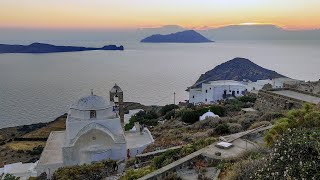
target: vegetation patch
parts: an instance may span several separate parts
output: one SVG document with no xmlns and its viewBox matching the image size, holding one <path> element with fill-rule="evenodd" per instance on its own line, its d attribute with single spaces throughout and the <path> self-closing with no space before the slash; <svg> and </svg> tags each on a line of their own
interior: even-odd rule
<svg viewBox="0 0 320 180">
<path fill-rule="evenodd" d="M 134 180 L 142 177 L 148 174 L 149 174 L 154 171 L 154 168 L 150 166 L 147 166 L 142 168 L 136 169 L 130 169 L 126 171 L 125 175 L 120 178 L 120 180 Z"/>
<path fill-rule="evenodd" d="M 158 124 L 158 120 L 157 118 L 159 117 L 155 111 L 150 111 L 144 112 L 146 111 L 141 111 L 131 117 L 128 124 L 125 125 L 125 131 L 128 131 L 132 129 L 134 125 L 135 122 L 140 122 L 138 123 L 146 125 L 150 126 L 154 126 Z"/>
<path fill-rule="evenodd" d="M 102 179 L 115 173 L 112 168 L 114 163 L 114 161 L 109 160 L 111 161 L 108 161 L 100 162 L 88 165 L 87 164 L 69 167 L 66 167 L 60 168 L 56 171 L 54 173 L 52 177 L 53 180 L 71 180 L 69 179 L 76 180 L 93 180 Z"/>
<path fill-rule="evenodd" d="M 46 143 L 47 142 L 31 141 L 14 141 L 7 144 L 7 146 L 11 149 L 15 151 L 20 151 L 18 150 L 27 151 L 29 150 L 30 151 L 40 146 L 44 147 Z"/>
</svg>

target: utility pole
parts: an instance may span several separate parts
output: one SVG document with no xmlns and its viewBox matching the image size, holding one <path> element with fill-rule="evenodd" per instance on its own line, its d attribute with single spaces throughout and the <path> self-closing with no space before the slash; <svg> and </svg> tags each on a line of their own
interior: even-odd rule
<svg viewBox="0 0 320 180">
<path fill-rule="evenodd" d="M 174 91 L 174 119 L 175 117 L 176 112 L 175 109 L 175 103 L 176 105 L 175 100 L 176 93 Z"/>
</svg>

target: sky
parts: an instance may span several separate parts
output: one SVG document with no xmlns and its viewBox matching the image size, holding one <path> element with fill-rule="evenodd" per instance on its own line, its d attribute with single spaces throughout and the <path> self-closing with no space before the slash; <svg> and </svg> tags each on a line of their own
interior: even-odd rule
<svg viewBox="0 0 320 180">
<path fill-rule="evenodd" d="M 320 29 L 320 0 L 0 0 L 0 27 L 37 28 L 62 29 L 126 29 L 144 27 L 154 27 L 166 25 L 179 25 L 188 28 L 196 28 L 217 27 L 238 24 L 244 24 L 248 25 L 253 23 L 272 24 L 288 29 Z"/>
</svg>

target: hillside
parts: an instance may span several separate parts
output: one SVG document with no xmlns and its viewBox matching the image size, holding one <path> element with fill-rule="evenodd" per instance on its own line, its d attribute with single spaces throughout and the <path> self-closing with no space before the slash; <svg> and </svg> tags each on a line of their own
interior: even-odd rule
<svg viewBox="0 0 320 180">
<path fill-rule="evenodd" d="M 179 32 L 166 35 L 162 35 L 158 34 L 150 36 L 142 40 L 141 41 L 141 42 L 148 43 L 195 43 L 214 42 L 210 40 L 203 36 L 199 33 L 193 30 L 187 30 L 185 31 Z"/>
<path fill-rule="evenodd" d="M 201 83 L 209 81 L 224 80 L 232 80 L 241 81 L 245 79 L 247 80 L 254 81 L 266 79 L 271 79 L 273 78 L 286 77 L 274 71 L 266 69 L 252 62 L 248 59 L 238 57 L 224 63 L 215 67 L 215 68 L 201 75 L 194 86 L 198 86 Z"/>
</svg>

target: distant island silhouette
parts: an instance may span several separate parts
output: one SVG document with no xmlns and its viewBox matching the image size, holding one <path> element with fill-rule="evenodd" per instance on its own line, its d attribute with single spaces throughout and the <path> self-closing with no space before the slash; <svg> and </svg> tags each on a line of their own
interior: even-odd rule
<svg viewBox="0 0 320 180">
<path fill-rule="evenodd" d="M 142 40 L 141 41 L 141 42 L 146 43 L 202 43 L 213 42 L 205 37 L 199 33 L 193 30 L 188 30 L 180 32 L 164 35 L 158 34 L 152 35 Z"/>
<path fill-rule="evenodd" d="M 57 46 L 49 44 L 41 43 L 33 43 L 29 45 L 14 45 L 0 44 L 0 53 L 49 53 L 68 52 L 86 51 L 97 50 L 124 50 L 124 46 L 108 45 L 104 46 L 100 48 L 87 47 L 67 46 Z"/>
</svg>

